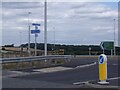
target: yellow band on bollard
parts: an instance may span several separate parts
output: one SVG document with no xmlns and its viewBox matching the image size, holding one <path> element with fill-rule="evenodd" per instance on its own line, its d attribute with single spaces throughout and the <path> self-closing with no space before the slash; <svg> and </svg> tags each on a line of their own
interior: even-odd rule
<svg viewBox="0 0 120 90">
<path fill-rule="evenodd" d="M 107 74 L 107 70 L 106 65 L 107 67 L 106 63 L 102 63 L 104 64 L 99 64 L 99 80 L 102 81 L 107 79 L 107 76 L 106 78 Z"/>
</svg>

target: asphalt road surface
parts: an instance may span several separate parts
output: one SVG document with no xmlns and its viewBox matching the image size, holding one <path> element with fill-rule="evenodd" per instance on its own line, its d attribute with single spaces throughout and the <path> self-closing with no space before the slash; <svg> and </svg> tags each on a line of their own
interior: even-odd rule
<svg viewBox="0 0 120 90">
<path fill-rule="evenodd" d="M 6 76 L 11 72 L 3 71 L 3 76 L 5 76 L 7 77 L 2 78 L 2 84 L 3 88 L 78 88 L 82 87 L 82 84 L 75 85 L 75 83 L 80 83 L 90 81 L 99 81 L 98 68 L 98 59 L 93 57 L 90 58 L 86 57 L 79 57 L 81 58 L 76 58 L 72 59 L 72 61 L 63 65 L 62 65 L 58 67 L 71 68 L 67 70 L 63 70 L 55 72 L 50 72 L 46 73 L 42 72 L 38 72 L 33 74 L 33 69 L 29 70 L 24 70 L 20 72 L 26 73 L 25 72 L 30 74 L 26 75 L 23 75 L 11 77 L 8 77 Z M 108 61 L 108 77 L 110 84 L 111 85 L 118 86 L 118 80 L 120 79 L 118 75 L 118 58 L 109 58 Z M 84 67 L 81 67 L 82 66 Z"/>
</svg>

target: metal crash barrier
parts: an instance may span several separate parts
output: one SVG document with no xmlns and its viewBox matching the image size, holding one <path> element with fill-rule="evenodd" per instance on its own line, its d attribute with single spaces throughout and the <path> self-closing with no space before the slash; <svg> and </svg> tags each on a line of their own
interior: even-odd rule
<svg viewBox="0 0 120 90">
<path fill-rule="evenodd" d="M 70 61 L 72 57 L 71 55 L 50 55 L 46 56 L 41 56 L 27 57 L 13 58 L 5 58 L 1 59 L 0 63 L 2 64 L 2 68 L 5 69 L 16 69 L 29 68 L 33 68 L 44 67 L 53 65 L 57 65 L 65 63 Z"/>
</svg>

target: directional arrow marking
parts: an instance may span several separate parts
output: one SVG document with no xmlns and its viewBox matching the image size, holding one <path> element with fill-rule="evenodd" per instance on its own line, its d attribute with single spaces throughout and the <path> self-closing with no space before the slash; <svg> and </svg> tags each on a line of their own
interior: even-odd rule
<svg viewBox="0 0 120 90">
<path fill-rule="evenodd" d="M 104 63 L 104 59 L 103 56 L 100 56 L 99 61 L 100 64 Z"/>
<path fill-rule="evenodd" d="M 104 49 L 103 44 L 105 43 L 101 42 L 100 45 L 101 48 Z"/>
</svg>

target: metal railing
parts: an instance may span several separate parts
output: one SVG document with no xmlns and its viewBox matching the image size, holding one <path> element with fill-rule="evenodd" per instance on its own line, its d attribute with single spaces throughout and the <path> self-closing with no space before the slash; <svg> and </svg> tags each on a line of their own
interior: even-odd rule
<svg viewBox="0 0 120 90">
<path fill-rule="evenodd" d="M 41 56 L 27 57 L 13 58 L 2 58 L 0 61 L 1 64 L 8 63 L 12 63 L 25 62 L 35 61 L 42 60 L 56 59 L 70 59 L 73 57 L 70 55 L 50 55 L 46 56 Z"/>
</svg>

